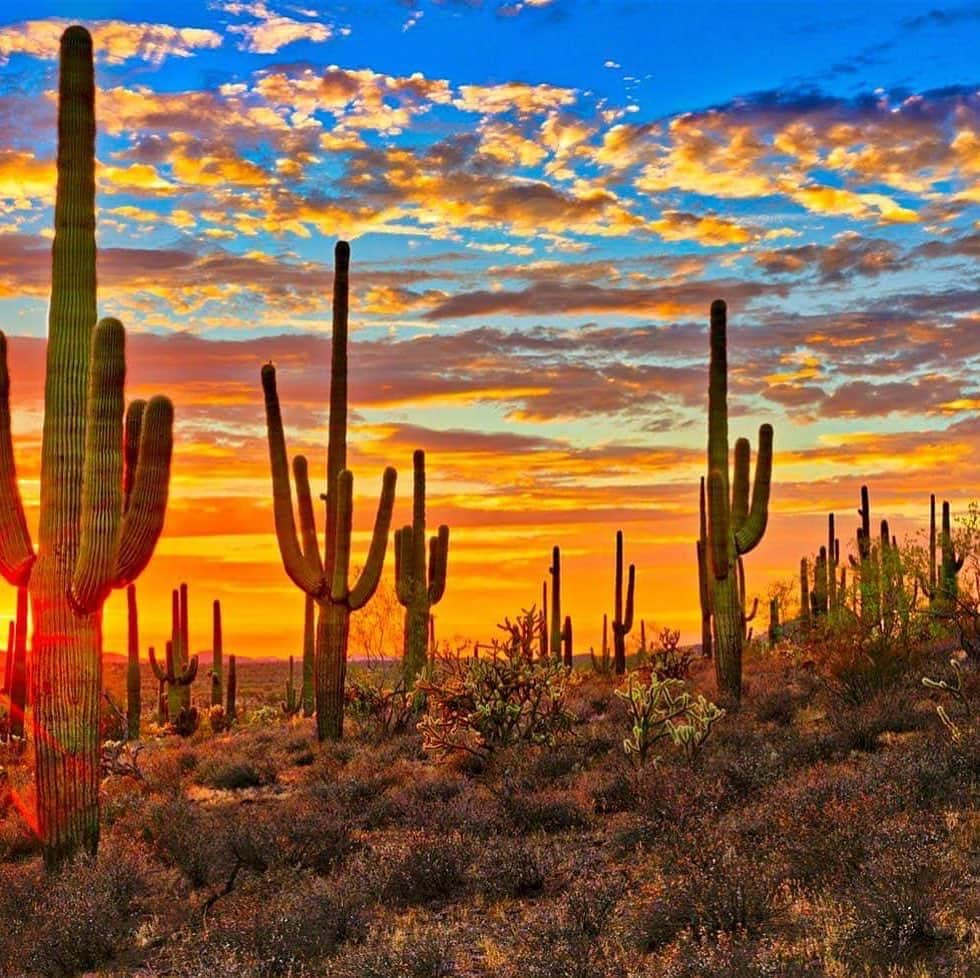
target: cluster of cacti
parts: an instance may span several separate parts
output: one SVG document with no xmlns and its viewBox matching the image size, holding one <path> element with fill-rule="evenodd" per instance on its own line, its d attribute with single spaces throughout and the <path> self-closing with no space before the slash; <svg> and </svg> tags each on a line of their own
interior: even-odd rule
<svg viewBox="0 0 980 978">
<path fill-rule="evenodd" d="M 376 590 L 382 572 L 394 499 L 396 472 L 390 467 L 386 469 L 371 545 L 360 576 L 352 588 L 349 582 L 352 526 L 353 475 L 346 467 L 347 441 L 347 353 L 349 270 L 350 250 L 347 242 L 338 242 L 335 251 L 329 428 L 327 457 L 326 525 L 324 553 L 320 554 L 305 459 L 298 457 L 294 464 L 301 536 L 297 538 L 285 438 L 273 364 L 264 365 L 261 372 L 266 412 L 276 535 L 285 570 L 297 586 L 318 603 L 319 611 L 315 649 L 315 696 L 318 739 L 341 739 L 350 614 L 365 605 Z"/>
<path fill-rule="evenodd" d="M 772 427 L 766 423 L 760 427 L 758 456 L 750 506 L 750 444 L 742 437 L 735 443 L 734 470 L 730 481 L 727 394 L 727 311 L 724 301 L 716 300 L 711 307 L 710 342 L 707 501 L 707 514 L 701 561 L 704 568 L 703 581 L 707 578 L 717 684 L 719 691 L 729 702 L 738 703 L 741 695 L 742 652 L 747 636 L 747 623 L 751 616 L 746 611 L 743 556 L 756 547 L 763 537 L 767 525 L 772 462 Z"/>
<path fill-rule="evenodd" d="M 196 678 L 199 664 L 198 655 L 190 656 L 189 648 L 188 585 L 182 582 L 178 589 L 174 589 L 171 594 L 172 618 L 171 637 L 166 643 L 165 665 L 161 666 L 152 647 L 148 650 L 151 669 L 161 687 L 166 690 L 165 722 L 186 728 L 191 721 L 191 685 Z"/>
<path fill-rule="evenodd" d="M 17 483 L 11 437 L 6 342 L 0 337 L 0 571 L 11 584 L 28 587 L 33 608 L 32 725 L 36 753 L 37 825 L 47 865 L 55 865 L 79 849 L 96 850 L 99 835 L 100 707 L 102 695 L 102 606 L 111 589 L 130 585 L 149 561 L 163 523 L 168 490 L 173 406 L 162 396 L 129 411 L 140 414 L 138 450 L 124 452 L 125 331 L 118 319 L 97 320 L 96 296 L 94 79 L 91 35 L 75 25 L 62 35 L 58 104 L 57 181 L 41 461 L 39 538 L 35 555 Z M 125 466 L 134 459 L 129 494 L 124 491 Z"/>
<path fill-rule="evenodd" d="M 634 614 L 635 565 L 631 564 L 629 566 L 624 608 L 623 579 L 624 550 L 622 530 L 618 530 L 616 536 L 615 592 L 614 617 L 612 624 L 614 644 L 614 667 L 616 675 L 624 675 L 626 671 L 626 637 L 632 629 Z"/>
<path fill-rule="evenodd" d="M 403 673 L 406 683 L 412 683 L 425 666 L 431 617 L 431 608 L 441 600 L 445 589 L 448 554 L 449 528 L 442 524 L 426 546 L 425 497 L 425 453 L 417 449 L 413 455 L 413 522 L 396 531 L 394 536 L 396 589 L 398 600 L 405 609 L 403 657 Z"/>
</svg>

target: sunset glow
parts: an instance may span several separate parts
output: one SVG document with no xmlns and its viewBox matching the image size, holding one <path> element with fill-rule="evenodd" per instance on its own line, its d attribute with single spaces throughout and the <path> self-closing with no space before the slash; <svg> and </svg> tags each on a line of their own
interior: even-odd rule
<svg viewBox="0 0 980 978">
<path fill-rule="evenodd" d="M 417 0 L 304 5 L 181 0 L 152 10 L 138 4 L 36 0 L 30 21 L 0 14 L 0 326 L 8 337 L 18 475 L 30 524 L 36 529 L 53 197 L 57 39 L 68 22 L 90 26 L 97 58 L 99 309 L 127 326 L 128 398 L 166 392 L 175 405 L 174 461 L 166 526 L 152 562 L 138 581 L 142 649 L 170 635 L 170 588 L 189 581 L 191 649 L 210 649 L 210 601 L 222 599 L 226 653 L 282 657 L 300 652 L 304 599 L 283 572 L 274 532 L 260 365 L 275 362 L 290 451 L 308 455 L 315 494 L 324 490 L 333 242 L 352 241 L 349 464 L 355 475 L 355 564 L 365 556 L 384 466 L 400 472 L 394 526 L 410 519 L 412 449 L 426 449 L 429 524 L 451 526 L 447 593 L 435 610 L 439 638 L 489 639 L 498 620 L 539 602 L 553 544 L 562 546 L 565 595 L 580 652 L 598 643 L 603 613 L 612 609 L 615 529 L 624 530 L 627 561 L 637 564 L 637 617 L 697 640 L 700 622 L 695 554 L 699 478 L 705 467 L 709 303 L 728 300 L 732 436 L 776 429 L 770 530 L 747 564 L 749 594 L 762 596 L 824 541 L 826 513 L 836 511 L 842 540 L 852 541 L 859 485 L 871 483 L 874 509 L 900 538 L 925 526 L 932 491 L 962 513 L 980 481 L 980 331 L 977 266 L 980 249 L 980 92 L 975 78 L 980 16 L 969 4 L 938 11 L 927 4 L 707 3 L 564 0 Z M 107 604 L 106 650 L 124 651 L 126 599 L 120 591 Z M 13 614 L 14 589 L 0 591 L 0 618 Z"/>
</svg>

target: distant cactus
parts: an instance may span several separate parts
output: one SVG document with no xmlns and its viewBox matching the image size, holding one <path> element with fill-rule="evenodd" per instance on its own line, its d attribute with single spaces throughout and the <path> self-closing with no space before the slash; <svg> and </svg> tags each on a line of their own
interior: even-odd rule
<svg viewBox="0 0 980 978">
<path fill-rule="evenodd" d="M 778 597 L 772 597 L 769 603 L 769 620 L 768 637 L 770 648 L 776 646 L 780 641 L 782 632 L 781 631 L 779 605 L 779 601 Z"/>
<path fill-rule="evenodd" d="M 567 669 L 571 669 L 573 665 L 573 634 L 572 621 L 571 617 L 566 615 L 562 631 L 563 663 Z"/>
<path fill-rule="evenodd" d="M 237 677 L 236 656 L 233 654 L 229 656 L 226 690 L 225 721 L 230 724 L 237 719 Z"/>
<path fill-rule="evenodd" d="M 561 612 L 562 608 L 561 587 L 561 560 L 560 549 L 557 545 L 553 547 L 550 571 L 551 577 L 551 624 L 550 653 L 551 657 L 560 661 L 562 657 L 562 637 L 563 633 Z"/>
<path fill-rule="evenodd" d="M 426 665 L 427 634 L 431 610 L 442 598 L 446 583 L 449 535 L 449 528 L 442 524 L 426 546 L 425 502 L 426 498 L 425 455 L 422 450 L 415 450 L 413 457 L 413 522 L 394 533 L 397 599 L 405 609 L 403 657 L 403 677 L 410 685 Z"/>
<path fill-rule="evenodd" d="M 394 500 L 396 473 L 391 467 L 386 469 L 371 545 L 361 575 L 352 588 L 349 583 L 352 525 L 353 475 L 346 467 L 347 435 L 347 351 L 349 270 L 350 250 L 347 242 L 338 242 L 335 251 L 335 265 L 327 474 L 325 550 L 321 560 L 308 482 L 305 459 L 294 463 L 301 539 L 297 538 L 285 439 L 276 382 L 276 368 L 269 362 L 261 370 L 265 400 L 276 534 L 284 569 L 297 586 L 319 604 L 315 660 L 315 696 L 318 739 L 342 739 L 350 614 L 369 602 L 380 582 Z"/>
<path fill-rule="evenodd" d="M 724 302 L 718 299 L 711 306 L 708 459 L 707 554 L 711 572 L 711 599 L 716 677 L 719 691 L 730 703 L 738 704 L 741 694 L 742 652 L 746 639 L 747 616 L 744 604 L 744 585 L 740 586 L 741 558 L 759 544 L 767 527 L 771 477 L 773 432 L 771 425 L 763 424 L 759 431 L 759 449 L 750 507 L 750 444 L 742 437 L 735 442 L 734 471 L 730 483 L 727 393 L 727 310 Z"/>
<path fill-rule="evenodd" d="M 821 546 L 815 561 L 813 587 L 810 596 L 814 619 L 824 617 L 828 614 L 829 600 L 829 590 L 828 581 L 830 576 L 828 572 L 828 556 L 826 547 Z"/>
<path fill-rule="evenodd" d="M 31 671 L 33 734 L 36 753 L 36 824 L 47 866 L 52 869 L 80 849 L 95 853 L 99 839 L 100 713 L 102 694 L 102 608 L 111 588 L 129 586 L 148 563 L 164 523 L 172 443 L 172 406 L 166 397 L 151 398 L 142 413 L 138 451 L 124 452 L 125 332 L 118 319 L 97 320 L 95 216 L 95 90 L 91 36 L 83 27 L 71 26 L 61 37 L 58 119 L 57 176 L 41 465 L 38 549 L 35 555 L 17 483 L 11 437 L 6 342 L 0 335 L 0 572 L 14 586 L 28 585 L 34 613 L 33 667 Z M 135 458 L 130 503 L 125 505 L 125 457 Z"/>
<path fill-rule="evenodd" d="M 626 636 L 633 628 L 634 610 L 635 568 L 633 564 L 629 565 L 627 586 L 624 609 L 623 578 L 624 551 L 622 531 L 618 530 L 616 536 L 615 594 L 614 617 L 612 624 L 614 643 L 614 666 L 616 675 L 623 675 L 626 671 Z"/>
<path fill-rule="evenodd" d="M 539 633 L 540 657 L 542 659 L 548 658 L 549 650 L 548 607 L 548 585 L 546 580 L 542 584 L 542 600 Z"/>
<path fill-rule="evenodd" d="M 190 686 L 197 676 L 199 661 L 196 654 L 178 669 L 173 639 L 166 642 L 166 654 L 165 663 L 162 667 L 156 657 L 153 646 L 148 649 L 150 667 L 161 688 L 161 696 L 166 688 L 166 721 L 160 709 L 160 721 L 187 728 L 189 722 L 190 700 Z M 187 695 L 186 705 L 184 698 L 185 690 Z"/>
<path fill-rule="evenodd" d="M 16 615 L 12 650 L 13 654 L 9 700 L 9 735 L 24 739 L 25 721 L 25 712 L 27 700 L 27 638 L 28 592 L 26 587 L 17 587 Z"/>
<path fill-rule="evenodd" d="M 590 649 L 590 655 L 593 671 L 602 676 L 609 676 L 612 672 L 612 667 L 609 650 L 608 637 L 608 615 L 604 614 L 603 619 L 601 651 L 599 658 L 596 656 L 594 650 Z"/>
<path fill-rule="evenodd" d="M 223 640 L 222 617 L 220 600 L 214 599 L 212 609 L 212 657 L 211 680 L 211 696 L 210 700 L 211 706 L 223 706 Z"/>
<path fill-rule="evenodd" d="M 811 619 L 811 601 L 809 585 L 809 579 L 808 562 L 806 558 L 801 558 L 800 569 L 800 619 L 804 624 L 808 624 Z"/>
<path fill-rule="evenodd" d="M 940 552 L 941 560 L 939 572 L 939 587 L 941 603 L 944 609 L 952 611 L 956 609 L 959 595 L 958 582 L 958 575 L 964 564 L 966 558 L 961 554 L 957 554 L 954 545 L 951 526 L 950 505 L 948 501 L 944 501 L 942 505 L 942 518 L 940 542 Z"/>
<path fill-rule="evenodd" d="M 710 660 L 712 656 L 712 637 L 711 588 L 708 550 L 706 494 L 705 479 L 703 476 L 700 481 L 700 501 L 699 505 L 700 521 L 700 531 L 696 550 L 699 581 L 699 593 L 701 616 L 701 650 L 704 657 Z"/>
<path fill-rule="evenodd" d="M 281 705 L 282 710 L 285 716 L 289 718 L 296 716 L 302 708 L 302 699 L 301 688 L 297 688 L 294 682 L 294 657 L 289 655 L 289 671 L 284 700 Z"/>
</svg>

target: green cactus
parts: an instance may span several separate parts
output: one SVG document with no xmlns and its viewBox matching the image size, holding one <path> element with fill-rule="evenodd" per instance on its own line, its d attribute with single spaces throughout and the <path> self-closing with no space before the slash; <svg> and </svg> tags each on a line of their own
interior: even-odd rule
<svg viewBox="0 0 980 978">
<path fill-rule="evenodd" d="M 559 661 L 562 657 L 562 639 L 563 633 L 561 611 L 561 562 L 560 547 L 555 545 L 552 552 L 552 562 L 549 571 L 552 579 L 551 584 L 551 603 L 550 656 Z"/>
<path fill-rule="evenodd" d="M 425 456 L 423 450 L 416 450 L 413 455 L 413 523 L 395 532 L 394 543 L 396 566 L 395 574 L 397 598 L 405 609 L 403 659 L 403 673 L 406 683 L 411 684 L 426 665 L 427 634 L 431 608 L 441 600 L 445 589 L 449 538 L 449 528 L 443 524 L 439 527 L 438 534 L 429 540 L 428 568 L 426 564 L 425 483 Z"/>
<path fill-rule="evenodd" d="M 281 704 L 282 711 L 286 717 L 290 718 L 296 716 L 302 708 L 302 693 L 301 688 L 297 688 L 294 682 L 294 658 L 291 654 L 289 657 L 289 671 L 284 700 Z"/>
<path fill-rule="evenodd" d="M 302 486 L 297 466 L 297 497 L 303 543 L 297 538 L 285 441 L 274 366 L 266 363 L 261 372 L 265 400 L 276 534 L 283 565 L 289 577 L 319 604 L 315 660 L 315 695 L 318 738 L 338 740 L 342 738 L 350 613 L 364 606 L 376 590 L 382 572 L 394 499 L 396 474 L 393 468 L 386 468 L 371 544 L 361 575 L 352 588 L 349 583 L 352 523 L 353 474 L 346 468 L 347 432 L 347 354 L 349 267 L 350 250 L 347 242 L 338 242 L 335 251 L 335 264 L 329 430 L 327 458 L 326 526 L 324 553 L 321 561 L 308 483 Z"/>
<path fill-rule="evenodd" d="M 229 656 L 226 689 L 225 721 L 229 724 L 237 720 L 237 673 L 236 656 L 233 654 Z"/>
<path fill-rule="evenodd" d="M 712 657 L 712 623 L 710 574 L 709 567 L 707 530 L 706 484 L 704 476 L 700 481 L 699 524 L 699 538 L 697 544 L 697 561 L 699 581 L 699 595 L 701 615 L 701 639 L 702 655 L 709 661 Z"/>
<path fill-rule="evenodd" d="M 614 616 L 612 626 L 614 645 L 614 664 L 615 674 L 620 676 L 626 673 L 626 636 L 633 628 L 634 610 L 635 566 L 631 564 L 628 571 L 628 580 L 624 610 L 623 581 L 624 548 L 622 531 L 618 529 L 616 537 L 615 595 Z"/>
<path fill-rule="evenodd" d="M 223 688 L 224 684 L 223 661 L 223 632 L 220 600 L 214 599 L 212 609 L 212 657 L 211 680 L 211 694 L 210 703 L 212 707 L 223 705 Z"/>
<path fill-rule="evenodd" d="M 95 852 L 99 839 L 100 705 L 102 686 L 101 608 L 111 588 L 128 586 L 148 563 L 164 522 L 172 442 L 172 406 L 166 398 L 152 398 L 144 408 L 128 507 L 124 483 L 124 329 L 117 319 L 97 320 L 96 296 L 94 79 L 91 37 L 83 27 L 73 26 L 61 38 L 58 114 L 57 182 L 42 445 L 38 549 L 35 555 L 17 484 L 10 429 L 9 388 L 5 339 L 0 338 L 0 572 L 12 585 L 28 585 L 33 609 L 35 667 L 31 669 L 33 737 L 36 746 L 37 828 L 49 869 L 81 849 Z"/>
<path fill-rule="evenodd" d="M 186 728 L 191 707 L 190 702 L 190 687 L 196 678 L 199 665 L 198 656 L 194 656 L 179 666 L 174 641 L 168 639 L 165 650 L 165 663 L 162 667 L 156 657 L 154 647 L 149 647 L 148 656 L 151 669 L 160 686 L 160 699 L 158 713 L 158 722 L 162 725 L 169 723 L 177 727 Z"/>
<path fill-rule="evenodd" d="M 741 694 L 742 652 L 746 637 L 746 615 L 744 603 L 744 581 L 740 587 L 741 558 L 755 548 L 763 537 L 767 525 L 772 463 L 772 427 L 764 423 L 759 430 L 759 449 L 750 507 L 750 444 L 743 437 L 736 441 L 734 469 L 730 485 L 727 392 L 727 310 L 724 301 L 717 300 L 711 305 L 707 511 L 707 529 L 706 564 L 710 566 L 711 602 L 716 676 L 719 693 L 733 704 L 738 704 Z"/>
<path fill-rule="evenodd" d="M 178 677 L 187 674 L 190 662 L 189 639 L 188 585 L 182 582 L 177 589 L 172 590 L 172 617 L 171 636 L 168 653 L 173 662 L 168 670 L 169 674 Z M 191 695 L 190 685 L 197 673 L 196 664 L 193 671 L 194 677 L 185 682 L 169 680 L 168 705 L 168 712 L 172 722 L 182 710 L 190 709 Z"/>
</svg>

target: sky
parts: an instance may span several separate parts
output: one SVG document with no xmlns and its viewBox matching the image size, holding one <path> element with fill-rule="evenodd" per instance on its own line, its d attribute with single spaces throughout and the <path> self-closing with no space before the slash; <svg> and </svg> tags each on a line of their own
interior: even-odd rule
<svg viewBox="0 0 980 978">
<path fill-rule="evenodd" d="M 175 454 L 168 519 L 155 558 L 139 582 L 142 645 L 162 645 L 169 628 L 169 588 L 190 581 L 192 647 L 210 648 L 210 600 L 223 600 L 226 651 L 265 657 L 300 652 L 303 599 L 283 573 L 275 543 L 259 366 L 275 361 L 290 451 L 307 453 L 320 492 L 325 465 L 332 248 L 338 238 L 352 241 L 350 466 L 355 474 L 355 557 L 365 554 L 385 464 L 400 471 L 395 526 L 410 518 L 412 449 L 427 450 L 429 527 L 451 526 L 447 595 L 434 610 L 440 639 L 489 639 L 499 621 L 539 601 L 553 544 L 562 546 L 564 597 L 581 651 L 598 642 L 603 612 L 612 611 L 615 530 L 625 531 L 627 560 L 637 564 L 637 618 L 697 638 L 697 481 L 705 469 L 708 306 L 717 296 L 728 300 L 731 437 L 775 426 L 774 483 L 768 535 L 746 561 L 749 593 L 763 597 L 824 542 L 826 513 L 836 511 L 845 550 L 853 539 L 860 484 L 870 484 L 874 519 L 886 516 L 901 537 L 924 525 L 931 491 L 964 512 L 980 476 L 980 327 L 977 262 L 980 245 L 980 4 L 615 0 L 396 0 L 122 3 L 33 0 L 29 21 L 8 4 L 0 14 L 0 327 L 9 337 L 16 452 L 29 519 L 36 523 L 54 176 L 56 57 L 60 31 L 78 21 L 92 30 L 97 57 L 99 310 L 128 326 L 128 396 L 168 393 L 176 404 Z M 125 601 L 117 594 L 107 606 L 106 648 L 123 648 Z M 12 613 L 13 592 L 2 590 L 0 618 Z"/>
</svg>

